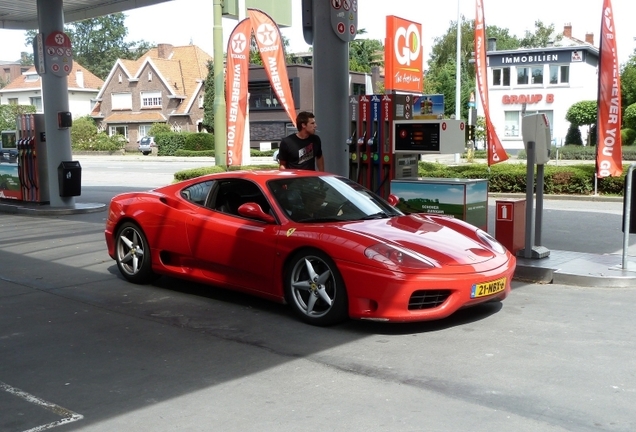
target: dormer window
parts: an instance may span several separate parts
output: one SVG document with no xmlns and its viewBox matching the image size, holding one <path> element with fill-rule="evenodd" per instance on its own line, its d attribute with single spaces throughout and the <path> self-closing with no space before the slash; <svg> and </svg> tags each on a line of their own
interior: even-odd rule
<svg viewBox="0 0 636 432">
<path fill-rule="evenodd" d="M 153 76 L 152 71 L 149 71 L 147 75 L 148 76 L 148 80 L 149 82 L 152 81 Z"/>
</svg>

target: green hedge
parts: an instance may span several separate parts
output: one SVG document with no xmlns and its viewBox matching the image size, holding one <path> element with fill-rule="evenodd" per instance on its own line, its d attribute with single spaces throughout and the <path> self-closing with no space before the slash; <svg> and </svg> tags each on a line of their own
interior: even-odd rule
<svg viewBox="0 0 636 432">
<path fill-rule="evenodd" d="M 190 151 L 207 151 L 214 150 L 214 135 L 210 133 L 188 133 L 186 137 L 183 149 Z"/>
<path fill-rule="evenodd" d="M 488 179 L 489 183 L 489 191 L 495 193 L 524 193 L 526 189 L 526 181 L 527 173 L 525 164 L 497 164 L 490 167 L 483 163 L 467 164 L 456 166 L 448 166 L 443 164 L 420 162 L 418 172 L 419 177 L 444 178 Z M 594 193 L 594 178 L 595 168 L 594 164 L 579 164 L 567 166 L 558 166 L 546 165 L 544 171 L 544 194 L 588 195 Z M 626 163 L 623 168 L 623 176 L 598 179 L 597 190 L 598 194 L 613 195 L 622 195 L 624 187 L 624 176 L 630 166 Z"/>
<path fill-rule="evenodd" d="M 224 172 L 227 170 L 223 167 L 214 165 L 215 166 L 207 166 L 176 172 L 174 176 L 175 181 L 181 181 L 205 175 L 215 173 Z M 276 164 L 271 165 L 239 166 L 241 167 L 232 166 L 228 167 L 227 171 L 248 170 L 259 170 L 278 169 L 279 166 Z"/>
</svg>

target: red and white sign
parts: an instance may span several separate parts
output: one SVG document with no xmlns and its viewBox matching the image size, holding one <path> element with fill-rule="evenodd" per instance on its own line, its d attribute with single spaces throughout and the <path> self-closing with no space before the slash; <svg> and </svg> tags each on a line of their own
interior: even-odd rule
<svg viewBox="0 0 636 432">
<path fill-rule="evenodd" d="M 69 37 L 65 33 L 58 31 L 54 31 L 47 36 L 44 43 L 45 47 L 45 51 L 47 55 L 45 60 L 45 64 L 48 65 L 52 73 L 57 76 L 68 76 L 71 72 L 73 63 L 71 41 Z"/>
<path fill-rule="evenodd" d="M 497 220 L 500 221 L 513 221 L 513 204 L 511 203 L 498 203 L 497 210 Z"/>
</svg>

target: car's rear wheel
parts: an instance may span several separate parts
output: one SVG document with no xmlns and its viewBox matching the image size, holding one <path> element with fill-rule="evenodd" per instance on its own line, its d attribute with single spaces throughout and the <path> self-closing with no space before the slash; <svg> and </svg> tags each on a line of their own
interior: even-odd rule
<svg viewBox="0 0 636 432">
<path fill-rule="evenodd" d="M 316 250 L 305 250 L 294 255 L 288 264 L 285 274 L 285 287 L 287 299 L 294 311 L 303 321 L 315 325 L 323 326 L 332 325 L 343 321 L 348 318 L 348 301 L 344 282 L 333 260 L 324 253 Z"/>
<path fill-rule="evenodd" d="M 145 284 L 154 281 L 158 276 L 152 271 L 151 262 L 150 250 L 146 236 L 137 224 L 131 222 L 127 222 L 122 225 L 117 232 L 116 237 L 116 261 L 119 269 L 124 278 L 131 282 L 139 284 Z"/>
</svg>

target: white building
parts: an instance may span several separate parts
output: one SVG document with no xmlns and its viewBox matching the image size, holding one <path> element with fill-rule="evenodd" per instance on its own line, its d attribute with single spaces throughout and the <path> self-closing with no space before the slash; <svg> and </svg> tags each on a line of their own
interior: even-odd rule
<svg viewBox="0 0 636 432">
<path fill-rule="evenodd" d="M 85 116 L 90 114 L 95 103 L 95 99 L 101 88 L 104 84 L 102 80 L 80 65 L 75 63 L 72 71 L 68 78 L 69 109 L 74 118 Z M 42 83 L 40 77 L 36 72 L 33 66 L 29 70 L 14 79 L 6 86 L 0 90 L 0 104 L 35 105 L 37 113 L 42 113 L 44 108 L 42 102 Z"/>
<path fill-rule="evenodd" d="M 567 112 L 572 105 L 580 101 L 597 99 L 599 50 L 593 46 L 593 35 L 588 33 L 584 42 L 571 37 L 571 26 L 565 25 L 563 40 L 559 41 L 559 45 L 544 48 L 498 51 L 491 45 L 487 53 L 488 67 L 489 105 L 491 118 L 498 136 L 506 150 L 524 149 L 521 133 L 521 119 L 524 113 L 545 113 L 550 121 L 553 143 L 563 145 L 570 124 L 565 118 Z M 582 131 L 582 137 L 586 136 L 586 131 Z"/>
</svg>

